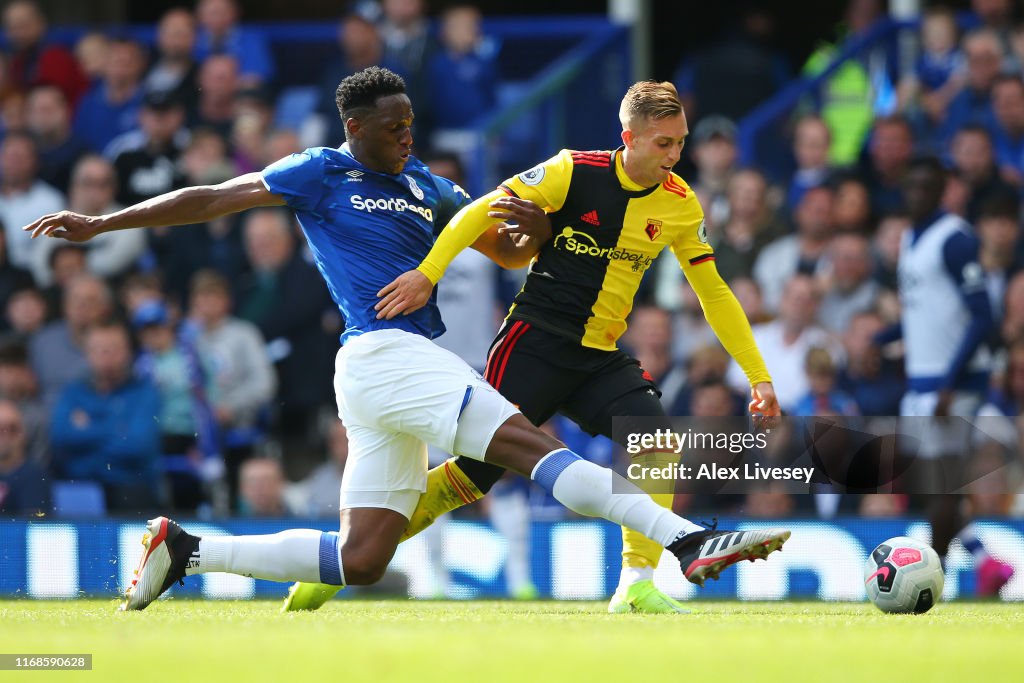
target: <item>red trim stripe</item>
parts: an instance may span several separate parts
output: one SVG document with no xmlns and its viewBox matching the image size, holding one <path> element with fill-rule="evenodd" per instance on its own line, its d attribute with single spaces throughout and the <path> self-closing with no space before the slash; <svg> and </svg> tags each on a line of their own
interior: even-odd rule
<svg viewBox="0 0 1024 683">
<path fill-rule="evenodd" d="M 663 184 L 663 187 L 668 191 L 676 194 L 684 198 L 687 196 L 686 188 L 675 182 L 670 176 Z"/>
<path fill-rule="evenodd" d="M 531 327 L 526 322 L 510 340 L 507 349 L 504 354 L 495 382 L 491 384 L 495 387 L 494 388 L 499 390 L 509 358 L 514 347 L 523 334 Z"/>
<path fill-rule="evenodd" d="M 511 188 L 504 184 L 500 184 L 497 188 L 498 189 L 510 196 L 519 197 Z"/>
<path fill-rule="evenodd" d="M 168 519 L 162 516 L 159 530 L 155 537 L 151 538 L 146 551 L 140 560 L 137 568 L 134 573 L 134 577 L 131 583 L 132 587 L 136 585 L 143 569 L 150 556 L 157 547 L 166 540 L 168 528 Z"/>
<path fill-rule="evenodd" d="M 504 353 L 504 349 L 510 337 L 524 324 L 523 321 L 515 321 L 506 335 L 492 347 L 486 362 L 484 376 L 486 381 L 493 386 L 494 384 L 493 377 L 495 368 L 497 363 L 496 359 Z"/>
<path fill-rule="evenodd" d="M 708 254 L 703 256 L 697 257 L 689 261 L 690 265 L 697 265 L 709 261 L 714 261 L 716 257 L 712 254 Z"/>
<path fill-rule="evenodd" d="M 574 165 L 588 165 L 598 167 L 602 167 L 606 168 L 610 166 L 610 162 L 600 162 L 583 159 L 574 159 L 573 161 Z"/>
<path fill-rule="evenodd" d="M 581 164 L 608 167 L 610 163 L 611 156 L 609 152 L 571 152 L 571 156 L 574 164 Z"/>
<path fill-rule="evenodd" d="M 457 493 L 464 503 L 469 504 L 475 500 L 470 493 L 451 470 L 449 461 L 445 461 L 444 466 L 445 473 L 452 487 Z"/>
</svg>

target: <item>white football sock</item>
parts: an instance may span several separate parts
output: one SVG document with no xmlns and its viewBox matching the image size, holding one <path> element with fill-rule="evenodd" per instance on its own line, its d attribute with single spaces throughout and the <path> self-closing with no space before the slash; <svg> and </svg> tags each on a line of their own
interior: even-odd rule
<svg viewBox="0 0 1024 683">
<path fill-rule="evenodd" d="M 187 575 L 210 572 L 227 572 L 255 578 L 284 582 L 298 581 L 344 586 L 344 580 L 338 535 L 309 529 L 293 529 L 270 535 L 234 536 L 205 536 L 199 541 L 198 566 L 186 569 Z"/>
<path fill-rule="evenodd" d="M 611 470 L 586 461 L 567 449 L 560 449 L 548 454 L 538 462 L 530 477 L 549 490 L 556 499 L 572 511 L 582 515 L 600 517 L 635 530 L 666 547 L 685 534 L 701 531 L 701 527 L 660 506 L 644 491 Z"/>
<path fill-rule="evenodd" d="M 642 581 L 653 580 L 654 576 L 654 568 L 650 566 L 638 567 L 622 566 L 620 573 L 620 578 L 617 590 L 624 590 L 634 584 Z"/>
<path fill-rule="evenodd" d="M 450 574 L 446 566 L 444 547 L 448 515 L 442 515 L 436 519 L 434 523 L 421 532 L 426 542 L 430 571 L 434 584 L 435 595 L 448 597 L 450 592 Z"/>
</svg>

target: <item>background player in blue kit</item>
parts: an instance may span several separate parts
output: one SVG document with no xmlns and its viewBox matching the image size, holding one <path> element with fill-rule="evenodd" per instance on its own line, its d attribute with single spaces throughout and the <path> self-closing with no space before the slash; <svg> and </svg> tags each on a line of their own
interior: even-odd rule
<svg viewBox="0 0 1024 683">
<path fill-rule="evenodd" d="M 974 418 L 987 391 L 992 359 L 985 342 L 993 323 L 984 272 L 978 260 L 979 242 L 970 224 L 941 208 L 948 173 L 937 158 L 922 158 L 912 162 L 904 183 L 904 196 L 913 227 L 903 233 L 898 266 L 901 324 L 883 333 L 877 340 L 884 343 L 902 337 L 905 348 L 905 364 L 908 389 L 902 399 L 899 412 L 904 419 L 901 431 L 917 440 L 918 456 L 929 463 L 930 487 L 943 488 L 942 474 L 962 471 L 970 453 L 968 424 L 962 420 L 945 420 L 949 417 Z M 932 529 L 932 544 L 943 560 L 955 535 L 976 560 L 979 595 L 995 596 L 1014 574 L 1011 566 L 991 557 L 978 537 L 974 524 L 965 522 L 961 508 L 962 494 L 934 494 L 929 496 L 928 514 Z"/>
<path fill-rule="evenodd" d="M 778 529 L 731 532 L 707 530 L 662 508 L 638 488 L 607 469 L 586 461 L 537 428 L 458 357 L 428 341 L 445 331 L 433 300 L 417 312 L 391 320 L 379 319 L 374 309 L 382 288 L 401 273 L 415 268 L 430 250 L 436 230 L 469 198 L 457 186 L 433 175 L 411 155 L 413 111 L 402 79 L 388 70 L 371 67 L 341 81 L 336 97 L 348 142 L 339 149 L 316 148 L 285 158 L 263 170 L 218 185 L 188 188 L 163 195 L 112 214 L 95 217 L 66 212 L 48 215 L 25 227 L 33 236 L 52 235 L 79 242 L 108 230 L 192 223 L 259 206 L 287 205 L 295 212 L 319 269 L 346 322 L 336 364 L 335 383 L 339 412 L 349 431 L 349 456 L 342 482 L 340 534 L 300 528 L 268 536 L 195 537 L 164 516 L 149 521 L 146 548 L 122 609 L 142 609 L 185 575 L 220 571 L 272 580 L 364 585 L 380 579 L 427 484 L 426 443 L 530 476 L 571 510 L 633 528 L 675 553 L 687 578 L 698 585 L 739 560 L 765 557 L 782 546 L 791 532 Z M 513 261 L 522 249 L 492 228 L 476 246 L 500 262 Z M 509 212 L 526 221 L 531 214 L 525 210 Z"/>
</svg>

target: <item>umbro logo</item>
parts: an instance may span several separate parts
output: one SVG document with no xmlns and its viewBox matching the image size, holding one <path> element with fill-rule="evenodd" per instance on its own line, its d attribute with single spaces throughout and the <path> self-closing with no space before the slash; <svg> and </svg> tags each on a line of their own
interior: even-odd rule
<svg viewBox="0 0 1024 683">
<path fill-rule="evenodd" d="M 596 226 L 600 226 L 600 221 L 596 210 L 592 210 L 584 214 L 580 217 L 581 220 L 589 224 Z"/>
<path fill-rule="evenodd" d="M 357 178 L 363 175 L 364 175 L 364 173 L 358 170 L 353 169 L 347 172 L 346 171 L 346 175 L 351 177 L 353 178 Z"/>
</svg>

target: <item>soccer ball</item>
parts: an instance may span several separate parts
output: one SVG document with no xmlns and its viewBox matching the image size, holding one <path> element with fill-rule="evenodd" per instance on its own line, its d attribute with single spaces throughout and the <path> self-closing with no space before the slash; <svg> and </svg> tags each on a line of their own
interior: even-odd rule
<svg viewBox="0 0 1024 683">
<path fill-rule="evenodd" d="M 909 613 L 920 614 L 928 611 L 941 598 L 944 582 L 944 572 L 937 553 L 928 545 L 907 537 L 897 537 L 888 540 L 876 547 L 866 561 L 864 570 L 866 591 L 869 598 L 881 611 L 888 613 Z"/>
</svg>

